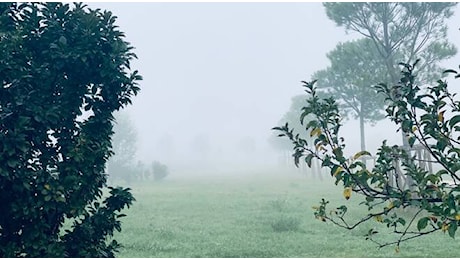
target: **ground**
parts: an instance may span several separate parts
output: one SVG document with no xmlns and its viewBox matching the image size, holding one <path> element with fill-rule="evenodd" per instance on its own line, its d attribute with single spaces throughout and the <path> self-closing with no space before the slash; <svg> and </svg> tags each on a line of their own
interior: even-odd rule
<svg viewBox="0 0 460 260">
<path fill-rule="evenodd" d="M 347 205 L 351 214 L 358 216 L 365 209 L 359 207 L 356 196 L 347 201 L 343 199 L 341 190 L 333 185 L 333 181 L 329 178 L 319 181 L 295 171 L 278 171 L 241 172 L 236 175 L 219 176 L 205 175 L 194 177 L 190 174 L 183 178 L 171 177 L 163 182 L 157 183 L 152 182 L 132 185 L 134 195 L 137 200 L 131 208 L 126 211 L 127 217 L 123 219 L 122 233 L 118 233 L 115 238 L 124 245 L 117 257 L 171 257 L 178 258 L 201 257 L 213 258 L 236 257 L 248 257 L 252 258 L 271 257 L 283 258 L 294 257 L 458 257 L 460 253 L 459 242 L 441 233 L 404 243 L 397 254 L 392 246 L 380 249 L 374 244 L 364 239 L 364 234 L 374 223 L 367 223 L 356 230 L 348 231 L 328 223 L 320 222 L 314 218 L 312 206 L 317 205 L 322 196 L 330 199 L 332 205 Z M 390 235 L 382 234 L 382 239 L 390 238 Z M 380 225 L 380 229 L 383 234 L 387 230 Z"/>
</svg>

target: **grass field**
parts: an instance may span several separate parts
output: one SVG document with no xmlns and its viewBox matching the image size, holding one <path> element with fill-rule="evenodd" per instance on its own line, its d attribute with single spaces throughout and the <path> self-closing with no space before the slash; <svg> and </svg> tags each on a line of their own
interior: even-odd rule
<svg viewBox="0 0 460 260">
<path fill-rule="evenodd" d="M 363 239 L 365 232 L 371 227 L 370 223 L 351 231 L 344 230 L 329 223 L 320 222 L 314 218 L 312 207 L 323 197 L 329 198 L 332 204 L 338 206 L 344 204 L 352 208 L 352 213 L 358 214 L 363 209 L 351 206 L 357 204 L 357 200 L 344 201 L 341 196 L 341 190 L 334 188 L 331 180 L 318 181 L 295 173 L 249 173 L 245 175 L 218 177 L 177 178 L 159 183 L 147 183 L 132 185 L 137 202 L 126 212 L 128 216 L 123 219 L 123 231 L 114 237 L 125 246 L 118 252 L 118 257 L 156 257 L 169 258 L 210 257 L 214 258 L 239 257 L 261 258 L 268 257 L 286 258 L 291 257 L 460 257 L 460 249 L 458 241 L 450 238 L 447 234 L 441 233 L 407 242 L 402 245 L 400 253 L 396 253 L 393 246 L 378 249 L 376 245 Z M 382 238 L 391 238 L 391 234 L 383 234 Z M 379 231 L 385 233 L 386 229 L 382 226 Z"/>
</svg>

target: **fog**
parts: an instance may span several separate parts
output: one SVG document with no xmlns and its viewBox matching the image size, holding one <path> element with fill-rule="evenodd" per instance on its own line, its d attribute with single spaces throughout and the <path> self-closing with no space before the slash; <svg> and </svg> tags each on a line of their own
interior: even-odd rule
<svg viewBox="0 0 460 260">
<path fill-rule="evenodd" d="M 331 51 L 338 42 L 361 38 L 356 32 L 348 34 L 328 19 L 321 3 L 89 3 L 90 7 L 110 10 L 118 17 L 117 24 L 126 35 L 126 40 L 134 46 L 139 59 L 133 62 L 132 67 L 138 69 L 144 80 L 140 82 L 141 92 L 126 110 L 135 125 L 138 135 L 137 159 L 147 163 L 156 160 L 166 163 L 173 171 L 187 168 L 196 171 L 214 171 L 231 173 L 240 169 L 272 168 L 280 165 L 280 153 L 271 148 L 267 140 L 272 133 L 271 129 L 288 110 L 293 96 L 304 93 L 300 81 L 309 80 L 313 73 L 328 66 L 327 52 Z M 389 121 L 381 121 L 374 127 L 367 126 L 367 145 L 373 153 L 384 138 L 391 143 L 401 144 L 400 135 Z M 359 124 L 354 121 L 348 121 L 343 128 L 343 135 L 347 141 L 349 153 L 359 151 Z M 455 44 L 460 43 L 459 20 L 459 11 L 457 6 L 455 15 L 449 19 L 449 39 Z M 451 68 L 457 68 L 459 63 L 458 55 L 442 65 Z"/>
</svg>

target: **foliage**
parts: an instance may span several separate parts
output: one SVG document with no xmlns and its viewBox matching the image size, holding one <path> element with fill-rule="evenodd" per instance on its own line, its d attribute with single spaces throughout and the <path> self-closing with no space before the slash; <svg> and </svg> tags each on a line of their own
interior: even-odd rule
<svg viewBox="0 0 460 260">
<path fill-rule="evenodd" d="M 306 128 L 315 138 L 314 147 L 308 146 L 308 141 L 292 133 L 288 125 L 273 128 L 282 132 L 279 136 L 287 136 L 294 144 L 294 158 L 297 166 L 302 157 L 310 167 L 312 159 L 321 160 L 322 166 L 329 169 L 336 185 L 340 183 L 344 187 L 343 196 L 348 200 L 354 193 L 361 194 L 362 203 L 367 209 L 367 213 L 359 220 L 352 224 L 346 219 L 347 207 L 343 205 L 329 211 L 327 202 L 324 198 L 315 209 L 315 216 L 322 221 L 330 221 L 347 229 L 353 229 L 365 222 L 374 221 L 385 225 L 398 235 L 397 241 L 383 242 L 376 241 L 377 229 L 369 229 L 366 238 L 382 246 L 395 245 L 397 251 L 402 242 L 439 231 L 446 232 L 453 238 L 460 223 L 460 190 L 459 186 L 460 176 L 456 173 L 460 167 L 459 133 L 460 129 L 460 102 L 454 100 L 454 95 L 449 92 L 445 81 L 439 80 L 435 86 L 428 87 L 428 92 L 424 94 L 415 82 L 414 68 L 417 62 L 411 65 L 405 64 L 401 79 L 397 85 L 391 87 L 384 84 L 377 85 L 377 90 L 384 95 L 388 104 L 386 108 L 386 116 L 399 126 L 400 131 L 407 135 L 410 147 L 421 146 L 431 155 L 433 163 L 439 164 L 440 169 L 434 172 L 422 166 L 425 161 L 419 161 L 416 156 L 411 154 L 409 149 L 397 146 L 389 146 L 384 140 L 376 155 L 376 164 L 372 169 L 368 169 L 363 161 L 357 160 L 370 153 L 363 150 L 348 158 L 344 155 L 345 141 L 340 135 L 341 119 L 336 101 L 332 98 L 318 98 L 314 82 L 304 82 L 305 91 L 310 95 L 300 117 Z M 404 184 L 397 178 L 399 173 L 410 177 L 413 182 Z M 303 119 L 308 115 L 313 115 L 314 119 L 307 122 Z M 456 73 L 456 79 L 460 76 L 454 69 L 446 72 Z M 413 209 L 402 214 L 401 209 Z M 453 186 L 448 184 L 448 180 L 453 181 Z M 396 172 L 400 166 L 403 171 Z"/>
<path fill-rule="evenodd" d="M 0 50 L 2 58 L 0 62 L 0 160 L 0 199 L 0 257 L 112 257 L 119 244 L 110 238 L 115 230 L 120 230 L 120 210 L 131 204 L 134 199 L 128 189 L 109 187 L 109 195 L 103 200 L 103 189 L 106 185 L 105 163 L 112 154 L 111 141 L 113 118 L 112 113 L 131 103 L 131 97 L 139 92 L 138 82 L 141 78 L 136 71 L 130 73 L 130 62 L 135 56 L 129 43 L 123 40 L 124 34 L 114 25 L 116 17 L 106 11 L 88 9 L 83 4 L 43 3 L 0 3 Z M 65 220 L 72 226 L 68 230 L 63 230 Z"/>
<path fill-rule="evenodd" d="M 147 180 L 150 175 L 150 169 L 145 163 L 141 161 L 137 161 L 137 162 L 134 167 L 133 172 L 130 176 L 135 177 L 139 180 Z"/>
<path fill-rule="evenodd" d="M 338 44 L 335 49 L 327 54 L 327 56 L 331 62 L 331 66 L 324 70 L 320 70 L 313 74 L 313 78 L 317 78 L 322 79 L 317 82 L 317 86 L 333 97 L 339 102 L 343 117 L 347 118 L 351 113 L 355 119 L 359 119 L 361 135 L 361 149 L 365 151 L 365 142 L 364 123 L 374 123 L 384 118 L 383 109 L 384 104 L 383 100 L 383 96 L 376 93 L 369 82 L 392 82 L 387 76 L 386 69 L 379 61 L 378 54 L 371 40 L 364 38 L 357 40 Z"/>
<path fill-rule="evenodd" d="M 164 179 L 169 173 L 168 167 L 165 165 L 157 161 L 154 161 L 152 164 L 152 168 L 154 180 L 156 181 L 160 181 Z"/>
<path fill-rule="evenodd" d="M 129 183 L 135 178 L 138 170 L 135 161 L 137 134 L 132 122 L 127 114 L 120 112 L 115 116 L 116 122 L 114 126 L 114 134 L 112 138 L 112 143 L 114 154 L 107 163 L 107 171 L 110 179 L 121 179 Z"/>
<path fill-rule="evenodd" d="M 340 44 L 327 55 L 331 62 L 331 66 L 314 74 L 312 78 L 321 78 L 317 86 L 328 90 L 340 104 L 345 113 L 351 112 L 359 120 L 361 135 L 361 149 L 365 151 L 365 122 L 373 123 L 383 118 L 383 98 L 373 91 L 369 83 L 382 82 L 394 84 L 399 80 L 395 61 L 403 61 L 413 62 L 416 57 L 421 58 L 418 79 L 421 84 L 430 83 L 441 76 L 433 72 L 441 71 L 438 66 L 438 62 L 456 55 L 457 49 L 447 41 L 447 26 L 444 21 L 454 14 L 451 10 L 457 3 L 324 3 L 328 17 L 338 25 L 361 34 L 365 38 Z M 402 140 L 406 144 L 406 138 Z"/>
<path fill-rule="evenodd" d="M 341 108 L 346 110 L 342 115 L 345 117 L 352 111 L 355 119 L 364 116 L 366 122 L 375 122 L 384 118 L 383 109 L 378 109 L 383 106 L 383 96 L 377 95 L 369 82 L 392 82 L 386 75 L 385 68 L 380 65 L 378 56 L 372 43 L 368 38 L 361 39 L 338 44 L 335 49 L 326 55 L 331 62 L 331 66 L 324 70 L 317 71 L 312 77 L 322 79 L 316 83 L 318 87 L 325 90 L 327 94 L 334 96 L 337 100 L 342 102 Z"/>
<path fill-rule="evenodd" d="M 298 118 L 298 114 L 300 113 L 304 102 L 305 102 L 306 96 L 304 95 L 299 95 L 292 97 L 290 108 L 283 116 L 278 123 L 284 122 L 288 122 L 297 133 L 303 133 L 301 130 L 304 128 Z M 278 138 L 275 134 L 272 134 L 268 140 L 271 146 L 277 150 L 282 151 L 289 151 L 291 148 L 290 141 Z M 307 135 L 302 137 L 307 138 Z"/>
<path fill-rule="evenodd" d="M 416 58 L 420 60 L 418 81 L 429 84 L 433 80 L 442 76 L 435 73 L 441 71 L 437 62 L 454 56 L 457 51 L 454 45 L 447 41 L 447 26 L 444 21 L 453 15 L 453 9 L 457 3 L 450 2 L 446 3 L 438 2 L 346 2 L 339 3 L 329 2 L 324 4 L 327 16 L 339 26 L 343 26 L 348 30 L 355 31 L 372 41 L 380 58 L 379 62 L 385 65 L 392 79 L 391 84 L 395 84 L 398 80 L 399 68 L 395 67 L 396 61 L 405 61 L 409 64 L 413 63 Z"/>
</svg>

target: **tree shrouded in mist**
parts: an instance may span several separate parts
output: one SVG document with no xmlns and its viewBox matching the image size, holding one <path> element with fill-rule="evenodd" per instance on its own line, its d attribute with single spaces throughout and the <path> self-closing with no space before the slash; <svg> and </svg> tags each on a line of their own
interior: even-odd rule
<svg viewBox="0 0 460 260">
<path fill-rule="evenodd" d="M 107 163 L 107 171 L 110 179 L 122 179 L 129 182 L 136 177 L 135 174 L 139 174 L 137 164 L 135 160 L 135 156 L 137 148 L 137 132 L 128 114 L 122 112 L 118 112 L 115 117 L 114 132 L 112 139 L 112 147 L 114 154 Z"/>
<path fill-rule="evenodd" d="M 278 123 L 281 124 L 288 123 L 296 133 L 302 133 L 303 135 L 302 129 L 304 128 L 301 123 L 297 114 L 301 113 L 301 110 L 306 99 L 306 95 L 299 95 L 292 97 L 290 108 L 281 118 Z M 272 133 L 268 140 L 271 146 L 275 149 L 284 152 L 292 150 L 292 143 L 287 140 L 282 139 L 277 137 L 277 133 Z M 308 138 L 305 135 L 304 138 Z"/>
<path fill-rule="evenodd" d="M 199 160 L 203 160 L 203 159 L 207 158 L 210 153 L 211 149 L 211 145 L 209 135 L 202 133 L 195 135 L 190 144 L 190 147 Z"/>
<path fill-rule="evenodd" d="M 372 84 L 382 83 L 395 84 L 399 81 L 399 69 L 396 65 L 400 62 L 413 63 L 416 59 L 420 60 L 417 80 L 422 84 L 431 84 L 435 79 L 442 77 L 438 63 L 455 55 L 458 50 L 447 39 L 447 29 L 446 20 L 453 15 L 453 9 L 457 3 L 397 2 L 363 2 L 359 3 L 324 3 L 327 15 L 332 20 L 339 26 L 343 26 L 348 30 L 358 32 L 374 46 L 360 50 L 374 56 L 366 66 L 380 65 L 382 68 L 386 68 L 386 73 L 391 81 L 379 81 L 383 75 L 379 73 L 366 76 L 368 77 L 377 76 L 371 80 Z M 360 72 L 356 77 L 342 79 L 349 85 L 365 74 Z M 364 126 L 361 120 L 361 137 L 362 147 L 365 148 L 363 141 L 364 135 Z M 346 63 L 346 60 L 335 61 L 331 59 L 332 66 L 341 66 L 337 63 Z M 347 64 L 356 68 L 350 70 L 367 69 L 363 67 L 361 69 L 359 63 Z M 355 48 L 363 47 L 364 42 L 356 42 Z M 336 87 L 340 90 L 346 85 L 329 86 Z M 407 139 L 403 137 L 403 143 L 407 146 Z M 380 110 L 382 105 L 378 105 L 375 110 Z M 378 97 L 370 97 L 372 101 Z M 334 72 L 340 73 L 340 69 Z M 340 95 L 335 98 L 341 99 Z M 336 77 L 332 75 L 328 77 Z"/>
<path fill-rule="evenodd" d="M 361 150 L 366 150 L 364 127 L 365 123 L 374 123 L 384 118 L 383 104 L 383 96 L 375 92 L 370 82 L 379 82 L 386 83 L 391 82 L 386 72 L 386 68 L 379 63 L 379 58 L 377 53 L 373 44 L 369 39 L 364 38 L 357 40 L 338 44 L 335 49 L 327 54 L 331 64 L 327 69 L 318 71 L 311 77 L 319 79 L 316 85 L 329 95 L 332 95 L 341 104 L 342 112 L 345 117 L 350 115 L 359 120 L 360 130 Z"/>
<path fill-rule="evenodd" d="M 138 82 L 142 77 L 130 69 L 130 62 L 135 56 L 130 45 L 114 23 L 116 19 L 109 11 L 91 10 L 80 4 L 47 3 L 0 3 L 0 76 L 2 80 L 0 90 L 0 183 L 0 257 L 112 257 L 119 246 L 117 242 L 111 239 L 115 230 L 121 231 L 121 224 L 119 218 L 125 216 L 119 212 L 135 200 L 128 189 L 109 187 L 104 197 L 102 190 L 106 186 L 105 163 L 112 154 L 111 147 L 112 126 L 114 119 L 112 113 L 131 103 L 131 98 L 139 92 Z"/>
<path fill-rule="evenodd" d="M 331 3 L 323 3 L 328 17 L 335 22 L 338 26 L 342 26 L 349 30 L 357 32 L 372 42 L 383 66 L 385 65 L 394 85 L 399 79 L 399 69 L 396 65 L 400 62 L 413 63 L 416 59 L 420 59 L 417 81 L 430 85 L 430 81 L 441 77 L 441 70 L 438 65 L 439 62 L 455 55 L 457 50 L 447 39 L 447 29 L 446 20 L 453 15 L 453 9 L 458 3 L 426 2 L 381 2 Z"/>
</svg>

